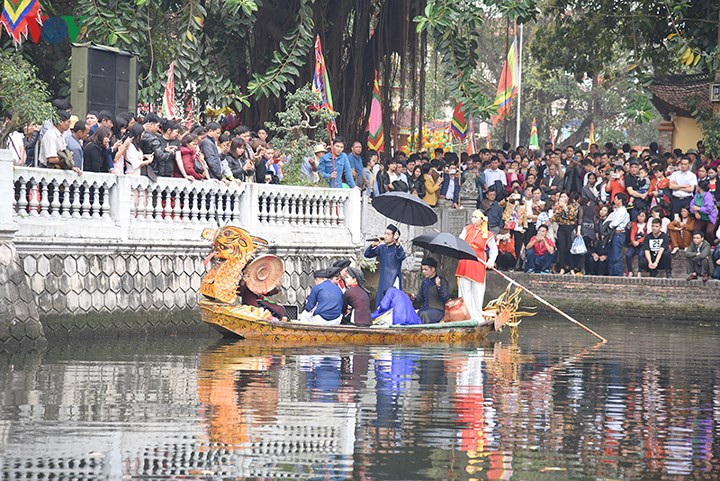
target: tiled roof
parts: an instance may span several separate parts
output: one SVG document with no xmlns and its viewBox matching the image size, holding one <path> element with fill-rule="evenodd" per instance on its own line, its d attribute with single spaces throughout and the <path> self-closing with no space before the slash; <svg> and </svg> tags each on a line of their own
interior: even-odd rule
<svg viewBox="0 0 720 481">
<path fill-rule="evenodd" d="M 654 78 L 649 88 L 653 95 L 652 102 L 664 117 L 668 118 L 671 112 L 684 116 L 690 116 L 693 109 L 691 105 L 695 99 L 699 100 L 699 110 L 708 111 L 712 108 L 709 99 L 711 77 L 706 74 L 694 74 L 692 75 L 672 75 Z"/>
</svg>

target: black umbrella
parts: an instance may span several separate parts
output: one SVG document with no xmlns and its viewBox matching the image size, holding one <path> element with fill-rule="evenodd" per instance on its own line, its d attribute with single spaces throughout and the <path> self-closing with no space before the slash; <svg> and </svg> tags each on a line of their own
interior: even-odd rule
<svg viewBox="0 0 720 481">
<path fill-rule="evenodd" d="M 417 226 L 430 226 L 437 222 L 437 215 L 431 206 L 421 199 L 406 192 L 389 192 L 376 197 L 372 201 L 373 207 L 381 214 L 400 223 Z"/>
<path fill-rule="evenodd" d="M 449 233 L 428 233 L 419 236 L 413 239 L 413 244 L 434 253 L 459 259 L 470 260 L 478 260 L 477 256 L 472 247 L 465 241 Z"/>
</svg>

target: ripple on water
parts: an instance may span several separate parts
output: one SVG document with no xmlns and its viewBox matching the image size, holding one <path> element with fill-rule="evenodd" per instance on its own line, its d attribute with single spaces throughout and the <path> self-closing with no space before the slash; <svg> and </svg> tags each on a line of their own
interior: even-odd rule
<svg viewBox="0 0 720 481">
<path fill-rule="evenodd" d="M 150 478 L 235 479 L 279 478 L 308 479 L 675 479 L 679 476 L 712 477 L 719 473 L 720 363 L 720 331 L 716 325 L 685 327 L 676 323 L 633 323 L 606 319 L 591 326 L 612 340 L 608 345 L 592 345 L 592 339 L 558 320 L 541 318 L 524 321 L 518 346 L 502 338 L 479 347 L 438 347 L 416 348 L 312 346 L 288 349 L 187 339 L 68 346 L 22 360 L 0 358 L 0 466 L 4 479 L 109 479 Z"/>
</svg>

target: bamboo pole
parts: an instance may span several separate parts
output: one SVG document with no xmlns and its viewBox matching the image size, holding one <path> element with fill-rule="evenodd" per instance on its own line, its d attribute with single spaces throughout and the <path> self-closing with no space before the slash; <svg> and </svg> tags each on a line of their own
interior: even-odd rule
<svg viewBox="0 0 720 481">
<path fill-rule="evenodd" d="M 518 287 L 532 296 L 544 305 L 562 316 L 582 329 L 599 339 L 603 344 L 609 342 L 604 338 L 591 329 L 573 318 L 558 308 L 554 306 L 542 298 L 500 271 L 493 267 L 488 266 L 486 262 L 485 262 L 478 258 L 478 261 L 484 264 L 488 268 L 512 284 Z"/>
</svg>

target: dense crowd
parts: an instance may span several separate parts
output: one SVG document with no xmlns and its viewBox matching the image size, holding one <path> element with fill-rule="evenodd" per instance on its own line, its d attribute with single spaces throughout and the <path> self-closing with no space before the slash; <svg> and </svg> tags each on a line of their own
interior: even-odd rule
<svg viewBox="0 0 720 481">
<path fill-rule="evenodd" d="M 672 275 L 672 255 L 687 257 L 688 279 L 720 279 L 720 256 L 718 222 L 720 191 L 717 187 L 718 160 L 707 155 L 701 141 L 694 150 L 661 152 L 655 142 L 638 152 L 627 144 L 622 146 L 590 144 L 586 151 L 569 146 L 559 150 L 547 142 L 542 151 L 506 144 L 499 150 L 484 149 L 472 155 L 442 151 L 406 153 L 401 151 L 388 158 L 364 149 L 361 141 L 347 142 L 336 136 L 329 147 L 319 143 L 299 168 L 308 183 L 358 189 L 371 198 L 391 191 L 410 192 L 434 207 L 480 209 L 486 216 L 499 248 L 498 267 L 535 273 L 566 273 L 615 276 Z M 10 136 L 8 144 L 18 164 L 116 174 L 184 178 L 191 181 L 281 183 L 288 158 L 273 148 L 267 129 L 242 126 L 229 130 L 215 122 L 189 126 L 148 112 L 141 119 L 130 113 L 88 112 L 84 120 L 73 117 L 70 103 L 56 99 L 57 119 L 38 126 L 28 126 Z"/>
</svg>

